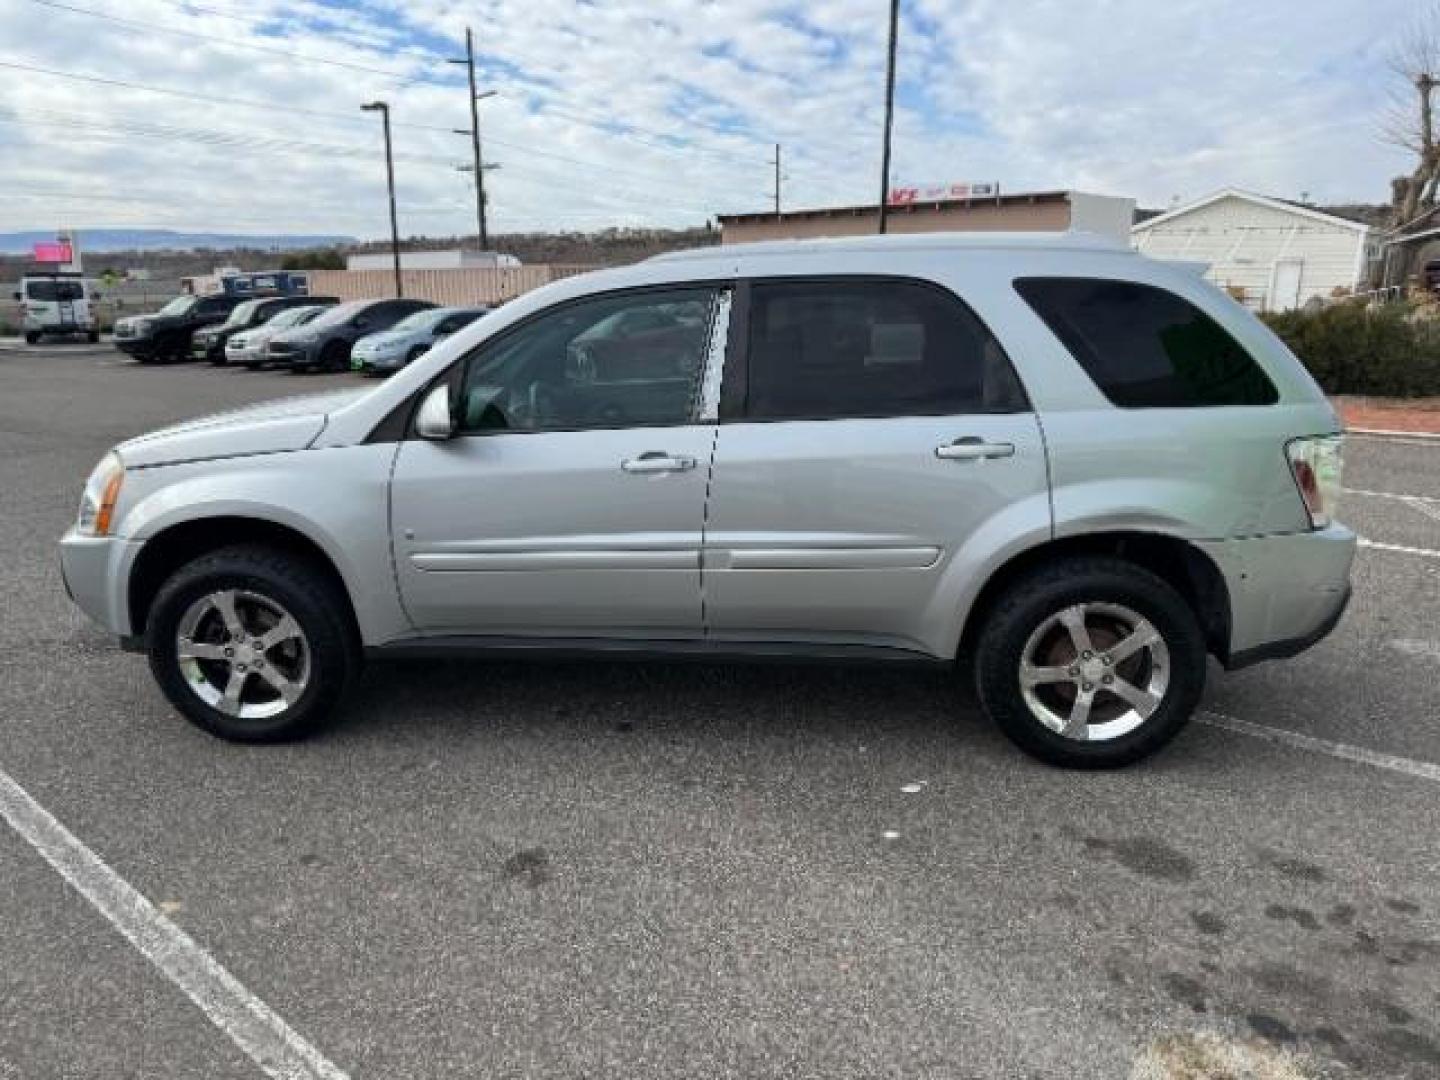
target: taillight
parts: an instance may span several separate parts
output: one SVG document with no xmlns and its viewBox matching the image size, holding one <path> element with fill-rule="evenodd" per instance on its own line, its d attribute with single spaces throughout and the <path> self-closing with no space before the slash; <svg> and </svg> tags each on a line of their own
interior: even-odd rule
<svg viewBox="0 0 1440 1080">
<path fill-rule="evenodd" d="M 1343 435 L 1327 435 L 1293 439 L 1286 444 L 1286 452 L 1291 471 L 1310 519 L 1312 528 L 1319 529 L 1331 525 L 1338 509 L 1343 459 Z"/>
</svg>

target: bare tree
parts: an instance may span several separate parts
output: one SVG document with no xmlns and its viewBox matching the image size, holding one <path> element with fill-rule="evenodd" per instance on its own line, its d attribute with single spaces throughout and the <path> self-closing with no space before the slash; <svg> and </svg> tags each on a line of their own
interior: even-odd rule
<svg viewBox="0 0 1440 1080">
<path fill-rule="evenodd" d="M 1392 184 L 1392 223 L 1397 226 L 1407 223 L 1436 204 L 1437 191 L 1440 187 L 1440 128 L 1437 124 L 1440 92 L 1440 4 L 1416 21 L 1392 55 L 1390 65 L 1396 84 L 1382 127 L 1382 138 L 1415 154 L 1415 165 L 1411 174 L 1395 178 Z"/>
</svg>

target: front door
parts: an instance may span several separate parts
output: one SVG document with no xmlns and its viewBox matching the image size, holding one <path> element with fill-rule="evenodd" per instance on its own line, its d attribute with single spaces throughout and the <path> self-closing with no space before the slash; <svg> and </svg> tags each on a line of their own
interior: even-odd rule
<svg viewBox="0 0 1440 1080">
<path fill-rule="evenodd" d="M 702 634 L 699 552 L 715 427 L 701 400 L 720 292 L 703 287 L 627 291 L 573 302 L 540 314 L 487 341 L 461 363 L 459 435 L 447 442 L 406 441 L 399 452 L 392 484 L 392 528 L 396 567 L 403 603 L 422 634 L 689 639 Z"/>
<path fill-rule="evenodd" d="M 954 647 L 958 588 L 979 570 L 967 560 L 967 543 L 981 530 L 1032 528 L 1045 533 L 1050 525 L 1045 453 L 1038 422 L 1003 351 L 976 316 L 952 292 L 909 280 L 840 278 L 755 283 L 736 308 L 749 310 L 748 335 L 736 351 L 738 372 L 727 371 L 704 543 L 706 622 L 711 638 L 779 643 L 870 645 L 941 654 Z"/>
</svg>

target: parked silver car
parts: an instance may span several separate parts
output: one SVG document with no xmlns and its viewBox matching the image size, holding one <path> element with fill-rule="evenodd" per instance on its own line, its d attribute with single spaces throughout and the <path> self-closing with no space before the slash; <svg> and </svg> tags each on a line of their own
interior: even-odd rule
<svg viewBox="0 0 1440 1080">
<path fill-rule="evenodd" d="M 336 304 L 332 301 L 289 308 L 279 312 L 259 326 L 235 333 L 225 344 L 226 362 L 231 365 L 243 364 L 252 370 L 263 367 L 266 362 L 265 351 L 269 341 L 278 334 L 305 325 Z"/>
<path fill-rule="evenodd" d="M 489 312 L 490 308 L 483 307 L 440 307 L 419 311 L 403 319 L 391 329 L 368 335 L 356 342 L 351 352 L 352 369 L 368 374 L 390 373 L 415 361 L 441 339 L 455 333 Z"/>
<path fill-rule="evenodd" d="M 1086 236 L 940 235 L 761 244 L 687 252 L 562 281 L 530 293 L 440 344 L 385 384 L 235 411 L 127 441 L 105 456 L 86 484 L 78 521 L 61 543 L 66 588 L 87 613 L 148 656 L 163 691 L 190 720 L 227 739 L 261 741 L 300 736 L 334 713 L 367 653 L 511 656 L 548 652 L 890 661 L 953 666 L 975 681 L 982 706 L 1012 740 L 1047 762 L 1090 767 L 1121 765 L 1155 751 L 1177 733 L 1198 704 L 1210 653 L 1230 668 L 1299 652 L 1331 630 L 1347 602 L 1355 536 L 1333 520 L 1340 477 L 1340 421 L 1304 368 L 1262 324 L 1197 274 Z"/>
</svg>

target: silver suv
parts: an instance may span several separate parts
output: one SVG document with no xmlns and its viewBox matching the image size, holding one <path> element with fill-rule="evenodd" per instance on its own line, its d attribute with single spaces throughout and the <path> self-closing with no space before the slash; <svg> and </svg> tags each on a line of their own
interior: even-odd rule
<svg viewBox="0 0 1440 1080">
<path fill-rule="evenodd" d="M 974 680 L 985 711 L 1021 748 L 1053 764 L 1114 767 L 1154 752 L 1181 729 L 1199 702 L 1209 653 L 1229 668 L 1297 653 L 1328 633 L 1346 605 L 1355 535 L 1332 520 L 1340 478 L 1340 422 L 1319 389 L 1277 337 L 1197 273 L 1083 236 L 950 235 L 778 243 L 687 252 L 555 283 L 485 315 L 380 386 L 283 401 L 193 422 L 125 442 L 98 464 L 62 550 L 66 586 L 83 610 L 148 657 L 158 683 L 180 712 L 218 736 L 251 742 L 297 737 L 335 713 L 367 654 L 525 656 L 548 652 L 895 662 L 951 666 Z"/>
</svg>

